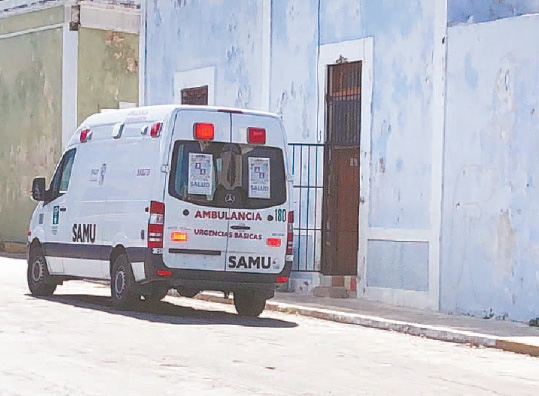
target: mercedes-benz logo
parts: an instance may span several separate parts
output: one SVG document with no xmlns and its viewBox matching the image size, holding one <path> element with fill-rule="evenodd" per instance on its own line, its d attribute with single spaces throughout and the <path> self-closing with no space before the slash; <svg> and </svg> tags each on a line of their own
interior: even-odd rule
<svg viewBox="0 0 539 396">
<path fill-rule="evenodd" d="M 229 193 L 227 195 L 226 193 L 224 200 L 227 205 L 232 205 L 235 201 L 235 196 L 233 194 Z"/>
</svg>

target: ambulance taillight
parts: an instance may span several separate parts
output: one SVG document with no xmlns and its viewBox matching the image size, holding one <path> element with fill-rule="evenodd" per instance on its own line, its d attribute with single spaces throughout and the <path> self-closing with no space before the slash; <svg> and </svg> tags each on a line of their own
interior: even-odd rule
<svg viewBox="0 0 539 396">
<path fill-rule="evenodd" d="M 150 201 L 150 214 L 148 226 L 148 241 L 147 239 L 148 248 L 162 248 L 163 246 L 164 217 L 164 213 L 165 209 L 164 203 L 156 201 Z"/>
<path fill-rule="evenodd" d="M 255 128 L 251 127 L 247 129 L 247 142 L 250 144 L 265 144 L 266 142 L 266 130 L 263 128 Z"/>
<path fill-rule="evenodd" d="M 292 261 L 293 259 L 292 254 L 293 256 L 293 230 L 294 216 L 294 212 L 289 210 L 288 214 L 287 231 L 287 250 L 286 248 L 287 261 Z"/>
<path fill-rule="evenodd" d="M 210 123 L 195 123 L 194 125 L 193 132 L 194 138 L 198 140 L 213 140 L 215 132 L 214 131 L 214 125 Z"/>
</svg>

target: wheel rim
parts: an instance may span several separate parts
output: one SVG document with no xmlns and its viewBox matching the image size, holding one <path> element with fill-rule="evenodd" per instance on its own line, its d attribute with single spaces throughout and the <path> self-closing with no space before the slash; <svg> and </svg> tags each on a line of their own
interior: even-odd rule
<svg viewBox="0 0 539 396">
<path fill-rule="evenodd" d="M 43 258 L 39 257 L 34 260 L 34 261 L 32 265 L 31 276 L 32 274 L 32 280 L 36 283 L 38 283 L 43 279 L 44 275 L 44 263 Z"/>
<path fill-rule="evenodd" d="M 126 282 L 126 276 L 124 267 L 120 267 L 116 273 L 115 280 L 115 292 L 118 297 L 122 296 L 125 290 Z"/>
</svg>

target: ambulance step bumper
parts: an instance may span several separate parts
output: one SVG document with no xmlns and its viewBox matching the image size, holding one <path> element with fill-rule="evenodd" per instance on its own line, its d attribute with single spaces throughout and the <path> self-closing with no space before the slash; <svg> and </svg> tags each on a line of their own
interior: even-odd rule
<svg viewBox="0 0 539 396">
<path fill-rule="evenodd" d="M 159 254 L 154 254 L 148 251 L 144 261 L 146 279 L 139 284 L 151 283 L 156 281 L 168 284 L 171 288 L 182 287 L 196 288 L 200 290 L 231 291 L 242 289 L 264 289 L 273 290 L 276 283 L 277 277 L 289 276 L 292 264 L 292 262 L 286 262 L 284 269 L 279 273 L 270 274 L 258 273 L 249 273 L 218 271 L 183 269 L 178 269 L 166 267 L 163 260 L 163 256 Z M 164 270 L 170 276 L 158 276 L 159 270 L 162 274 Z"/>
</svg>

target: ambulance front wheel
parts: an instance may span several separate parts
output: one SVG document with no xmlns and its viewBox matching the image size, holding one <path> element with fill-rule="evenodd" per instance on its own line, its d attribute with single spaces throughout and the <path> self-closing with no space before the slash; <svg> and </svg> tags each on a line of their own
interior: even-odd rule
<svg viewBox="0 0 539 396">
<path fill-rule="evenodd" d="M 140 300 L 140 296 L 134 290 L 134 277 L 132 273 L 131 266 L 127 257 L 124 253 L 114 259 L 111 276 L 111 294 L 113 307 L 120 310 L 129 310 Z"/>
<path fill-rule="evenodd" d="M 265 307 L 266 299 L 265 295 L 251 290 L 243 290 L 234 292 L 234 304 L 237 311 L 240 316 L 257 317 L 262 313 Z"/>
<path fill-rule="evenodd" d="M 27 279 L 29 289 L 32 295 L 37 296 L 49 296 L 53 294 L 57 287 L 57 283 L 52 278 L 48 270 L 46 260 L 41 250 L 33 249 L 30 253 L 28 264 Z"/>
</svg>

